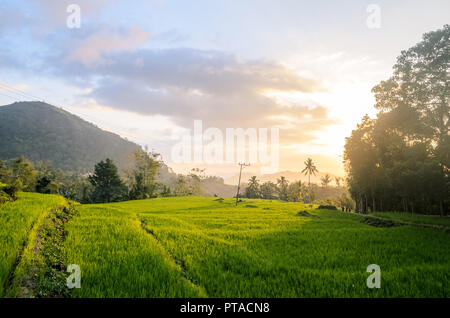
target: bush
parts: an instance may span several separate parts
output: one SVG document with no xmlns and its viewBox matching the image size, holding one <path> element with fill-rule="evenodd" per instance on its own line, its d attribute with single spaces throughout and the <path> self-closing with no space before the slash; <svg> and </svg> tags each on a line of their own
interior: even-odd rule
<svg viewBox="0 0 450 318">
<path fill-rule="evenodd" d="M 11 197 L 2 190 L 0 190 L 0 204 L 3 204 L 9 201 L 11 201 Z"/>
<path fill-rule="evenodd" d="M 322 209 L 333 210 L 337 210 L 336 206 L 330 205 L 321 205 L 316 209 Z"/>
<path fill-rule="evenodd" d="M 12 185 L 9 185 L 5 186 L 1 189 L 2 191 L 3 192 L 11 198 L 9 199 L 15 200 L 17 197 L 17 191 L 18 193 L 21 189 L 20 182 L 17 182 Z"/>
</svg>

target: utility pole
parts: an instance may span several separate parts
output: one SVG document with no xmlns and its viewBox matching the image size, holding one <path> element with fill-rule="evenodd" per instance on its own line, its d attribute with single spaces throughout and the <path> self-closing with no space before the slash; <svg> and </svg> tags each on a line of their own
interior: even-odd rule
<svg viewBox="0 0 450 318">
<path fill-rule="evenodd" d="M 237 206 L 239 198 L 240 185 L 241 181 L 241 176 L 243 167 L 250 166 L 250 164 L 240 163 L 239 162 L 240 168 L 239 180 L 238 185 L 236 199 L 236 206 Z"/>
</svg>

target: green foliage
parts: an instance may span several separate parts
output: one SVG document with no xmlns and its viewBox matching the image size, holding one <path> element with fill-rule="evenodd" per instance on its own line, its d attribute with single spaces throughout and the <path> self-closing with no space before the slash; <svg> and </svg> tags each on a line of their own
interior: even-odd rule
<svg viewBox="0 0 450 318">
<path fill-rule="evenodd" d="M 1 188 L 0 186 L 0 188 L 0 205 L 10 201 L 12 201 L 11 195 L 10 197 L 6 192 L 4 192 Z"/>
<path fill-rule="evenodd" d="M 63 252 L 63 245 L 65 237 L 65 224 L 76 214 L 76 210 L 69 206 L 52 210 L 44 219 L 37 231 L 39 240 L 39 247 L 34 249 L 34 251 L 27 250 L 22 258 L 22 262 L 17 270 L 16 285 L 21 286 L 20 281 L 26 279 L 34 281 L 33 290 L 28 291 L 28 296 L 37 297 L 69 297 L 70 291 L 66 285 L 66 279 L 68 275 L 66 272 L 67 265 L 65 261 L 65 256 Z M 30 242 L 35 245 L 38 242 Z"/>
<path fill-rule="evenodd" d="M 157 189 L 156 176 L 157 171 L 160 165 L 158 158 L 160 154 L 153 153 L 149 153 L 145 150 L 139 149 L 134 151 L 134 166 L 132 170 L 127 172 L 128 178 L 128 184 L 130 189 L 129 194 L 129 199 L 144 199 L 154 197 Z"/>
<path fill-rule="evenodd" d="M 92 195 L 92 200 L 97 203 L 102 203 L 115 202 L 120 201 L 126 198 L 127 191 L 126 187 L 122 181 L 118 174 L 117 168 L 111 159 L 107 158 L 105 161 L 101 161 L 95 165 L 94 173 L 88 177 L 89 182 L 91 183 L 94 188 Z"/>
<path fill-rule="evenodd" d="M 2 185 L 1 182 L 6 182 L 9 180 L 9 176 L 12 174 L 10 170 L 8 169 L 7 162 L 3 160 L 0 160 L 0 186 Z"/>
<path fill-rule="evenodd" d="M 21 192 L 19 196 L 18 200 L 4 205 L 0 205 L 0 278 L 0 296 L 4 296 L 7 288 L 12 287 L 8 285 L 14 275 L 15 267 L 21 261 L 24 247 L 28 246 L 28 242 L 35 242 L 37 225 L 40 221 L 49 211 L 58 207 L 67 205 L 65 199 L 59 196 L 38 194 L 34 193 L 27 193 Z"/>
<path fill-rule="evenodd" d="M 301 183 L 301 181 L 290 183 L 287 190 L 287 200 L 291 202 L 302 202 L 306 201 L 308 192 L 307 188 Z"/>
<path fill-rule="evenodd" d="M 277 180 L 278 189 L 279 199 L 282 200 L 287 201 L 288 199 L 288 180 L 285 179 L 285 177 L 281 176 L 281 178 Z"/>
<path fill-rule="evenodd" d="M 105 158 L 112 158 L 121 169 L 126 169 L 129 157 L 135 149 L 140 147 L 136 144 L 128 141 L 115 134 L 104 131 L 80 118 L 61 109 L 41 102 L 20 102 L 0 107 L 0 159 L 11 159 L 23 155 L 34 163 L 41 161 L 47 161 L 53 166 L 61 169 L 68 173 L 85 173 L 90 172 L 96 163 Z"/>
<path fill-rule="evenodd" d="M 160 189 L 160 193 L 159 193 L 161 197 L 169 197 L 173 195 L 171 191 L 171 189 L 170 187 L 163 184 L 158 184 L 158 185 Z"/>
<path fill-rule="evenodd" d="M 443 215 L 450 211 L 450 190 L 448 152 L 450 148 L 450 93 L 448 89 L 450 82 L 448 71 L 450 63 L 450 28 L 447 24 L 443 29 L 425 34 L 422 42 L 407 50 L 402 52 L 394 66 L 394 75 L 389 79 L 372 88 L 376 98 L 376 107 L 380 110 L 377 119 L 371 119 L 366 115 L 346 142 L 344 158 L 346 166 L 350 191 L 356 203 L 356 209 L 361 212 L 376 211 L 401 211 L 415 213 L 439 213 Z"/>
<path fill-rule="evenodd" d="M 249 180 L 248 184 L 245 190 L 245 197 L 250 198 L 259 198 L 261 197 L 259 180 L 258 181 L 256 176 L 252 176 Z"/>
<path fill-rule="evenodd" d="M 36 182 L 36 172 L 34 168 L 34 165 L 22 156 L 13 160 L 12 161 L 11 166 L 11 170 L 12 174 L 10 178 L 9 183 L 15 184 L 17 185 L 21 185 L 21 189 L 25 191 L 34 191 L 35 186 Z"/>
<path fill-rule="evenodd" d="M 13 185 L 6 185 L 1 188 L 2 192 L 6 194 L 11 200 L 15 200 L 17 197 L 18 192 L 20 191 L 22 187 L 21 182 L 20 180 L 16 180 Z"/>
<path fill-rule="evenodd" d="M 200 195 L 202 192 L 201 183 L 204 178 L 203 174 L 204 170 L 201 170 L 197 168 L 193 168 L 190 174 L 186 176 L 182 175 L 178 175 L 176 183 L 174 189 L 174 194 L 177 196 L 181 196 Z"/>
<path fill-rule="evenodd" d="M 313 194 L 312 195 L 311 184 L 310 179 L 311 175 L 315 175 L 318 171 L 317 167 L 316 167 L 311 158 L 306 158 L 308 159 L 304 162 L 305 166 L 305 167 L 301 172 L 308 176 L 308 186 L 309 190 L 308 197 L 308 202 L 310 203 L 314 201 Z"/>
<path fill-rule="evenodd" d="M 245 205 L 235 207 L 233 199 L 217 200 L 213 198 L 187 197 L 174 197 L 96 205 L 80 206 L 80 216 L 72 219 L 66 226 L 68 235 L 64 247 L 68 263 L 80 264 L 82 271 L 81 289 L 72 290 L 75 297 L 195 297 L 199 296 L 218 297 L 450 297 L 449 270 L 450 265 L 449 234 L 442 231 L 409 226 L 381 228 L 360 223 L 362 216 L 336 211 L 316 210 L 299 203 L 250 199 L 245 199 Z M 374 263 L 380 265 L 382 272 L 382 289 L 367 289 L 367 266 Z M 304 210 L 308 212 L 307 216 L 297 215 Z"/>
<path fill-rule="evenodd" d="M 278 190 L 277 185 L 272 182 L 269 181 L 264 183 L 260 186 L 260 190 L 261 198 L 264 199 L 268 199 L 270 200 L 275 199 L 277 198 Z"/>
</svg>

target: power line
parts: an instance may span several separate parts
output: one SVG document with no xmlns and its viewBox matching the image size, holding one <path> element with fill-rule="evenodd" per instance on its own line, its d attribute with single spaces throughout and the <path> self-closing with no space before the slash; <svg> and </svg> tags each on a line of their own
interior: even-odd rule
<svg viewBox="0 0 450 318">
<path fill-rule="evenodd" d="M 0 82 L 0 87 L 4 87 L 2 88 L 5 89 L 14 93 L 22 95 L 23 97 L 35 99 L 40 100 L 44 100 L 36 96 L 25 92 L 19 89 L 13 87 L 2 82 Z"/>
<path fill-rule="evenodd" d="M 3 95 L 5 97 L 11 98 L 15 100 L 17 97 L 17 96 L 10 95 L 4 92 L 0 91 L 0 95 Z"/>
<path fill-rule="evenodd" d="M 27 93 L 22 90 L 13 87 L 0 81 L 0 88 L 4 88 L 8 94 L 7 94 L 6 94 L 0 90 L 0 94 L 6 96 L 15 100 L 19 97 L 19 99 L 24 98 L 40 101 L 45 101 L 45 99 L 32 94 Z M 83 118 L 83 117 L 93 123 L 98 122 L 98 123 L 105 122 L 105 120 L 96 117 L 91 115 L 87 115 L 73 110 L 72 109 L 68 112 Z M 113 125 L 117 128 L 121 130 L 127 131 L 129 129 L 123 126 Z M 51 101 L 47 101 L 52 105 L 60 107 L 64 109 L 69 107 L 64 107 L 60 106 L 56 103 L 52 103 Z M 13 94 L 12 96 L 9 94 Z"/>
</svg>

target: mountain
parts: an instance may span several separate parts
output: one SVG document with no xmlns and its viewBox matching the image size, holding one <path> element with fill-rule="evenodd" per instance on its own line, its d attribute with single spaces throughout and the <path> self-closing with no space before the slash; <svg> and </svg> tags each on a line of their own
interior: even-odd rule
<svg viewBox="0 0 450 318">
<path fill-rule="evenodd" d="M 242 173 L 241 183 L 247 183 L 252 176 L 256 175 L 258 179 L 261 182 L 271 181 L 275 183 L 283 175 L 288 181 L 293 182 L 299 180 L 303 182 L 308 182 L 308 176 L 301 173 L 287 170 L 286 171 L 282 171 L 272 174 L 268 174 L 260 175 L 253 173 Z M 315 183 L 319 184 L 321 183 L 320 178 L 325 176 L 326 172 L 318 172 L 315 176 L 311 174 L 311 183 Z M 230 184 L 237 185 L 239 178 L 239 174 L 231 176 L 225 179 L 225 184 Z M 335 185 L 335 175 L 328 173 L 332 179 L 331 185 Z"/>
<path fill-rule="evenodd" d="M 211 176 L 206 178 L 201 181 L 202 196 L 213 196 L 228 197 L 232 197 L 236 195 L 237 190 L 237 186 L 233 185 L 225 184 L 223 178 L 214 176 Z"/>
<path fill-rule="evenodd" d="M 0 159 L 9 159 L 18 157 L 22 155 L 34 163 L 47 161 L 52 166 L 69 172 L 87 173 L 93 171 L 95 164 L 102 160 L 109 158 L 113 160 L 121 171 L 130 168 L 132 161 L 132 152 L 140 146 L 123 138 L 116 134 L 105 131 L 90 123 L 60 108 L 41 102 L 17 102 L 12 104 L 0 107 Z M 215 195 L 227 197 L 232 197 L 236 191 L 236 186 L 224 184 L 223 179 L 218 177 L 209 177 L 201 182 L 202 194 L 206 196 L 211 196 Z M 163 162 L 157 172 L 157 181 L 169 186 L 175 186 L 178 175 Z"/>
<path fill-rule="evenodd" d="M 22 155 L 33 162 L 46 161 L 53 166 L 62 169 L 67 172 L 76 172 L 85 173 L 93 170 L 95 163 L 110 157 L 122 169 L 126 168 L 133 150 L 140 146 L 122 138 L 116 134 L 105 131 L 90 123 L 64 110 L 42 102 L 17 102 L 12 104 L 0 107 L 0 159 L 10 159 Z"/>
</svg>

